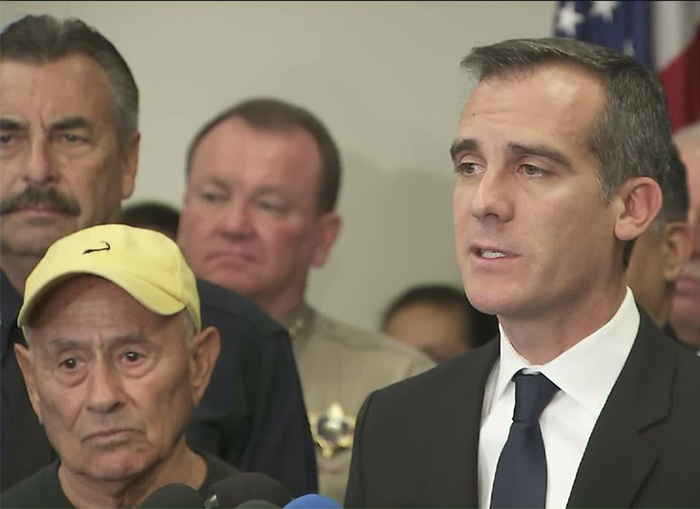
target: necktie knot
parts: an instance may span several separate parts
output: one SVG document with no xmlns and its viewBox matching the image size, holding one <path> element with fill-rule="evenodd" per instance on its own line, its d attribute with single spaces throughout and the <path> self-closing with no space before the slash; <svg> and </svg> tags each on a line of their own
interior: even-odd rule
<svg viewBox="0 0 700 509">
<path fill-rule="evenodd" d="M 517 422 L 522 422 L 528 424 L 533 424 L 537 423 L 541 414 L 559 388 L 542 373 L 526 374 L 522 370 L 513 375 L 513 380 L 516 384 L 515 405 L 513 420 Z"/>
</svg>

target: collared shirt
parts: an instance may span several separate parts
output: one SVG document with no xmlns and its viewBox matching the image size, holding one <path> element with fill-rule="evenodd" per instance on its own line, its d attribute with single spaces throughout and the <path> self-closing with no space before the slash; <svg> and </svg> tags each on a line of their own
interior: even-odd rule
<svg viewBox="0 0 700 509">
<path fill-rule="evenodd" d="M 515 403 L 515 385 L 511 379 L 516 372 L 524 368 L 541 372 L 561 389 L 541 414 L 540 423 L 547 460 L 548 477 L 546 499 L 546 508 L 565 507 L 587 444 L 596 422 L 631 350 L 639 328 L 640 315 L 629 287 L 617 312 L 607 324 L 551 361 L 541 366 L 534 366 L 516 352 L 502 329 L 500 331 L 500 359 L 493 367 L 485 388 L 479 446 L 479 507 L 489 507 L 493 482 L 499 456 L 509 434 Z"/>
</svg>

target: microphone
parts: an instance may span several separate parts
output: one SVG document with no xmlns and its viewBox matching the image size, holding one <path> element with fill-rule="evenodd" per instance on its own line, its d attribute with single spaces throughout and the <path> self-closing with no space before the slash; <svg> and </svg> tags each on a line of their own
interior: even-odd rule
<svg viewBox="0 0 700 509">
<path fill-rule="evenodd" d="M 296 498 L 283 507 L 283 509 L 342 509 L 341 504 L 329 497 L 323 495 L 313 494 L 309 494 Z"/>
<path fill-rule="evenodd" d="M 241 473 L 213 484 L 210 493 L 204 504 L 205 509 L 212 509 L 221 508 L 232 509 L 240 507 L 262 507 L 260 506 L 244 506 L 245 503 L 263 501 L 274 505 L 266 507 L 275 507 L 280 508 L 292 500 L 291 495 L 283 485 L 274 479 L 264 474 L 252 473 Z"/>
<path fill-rule="evenodd" d="M 154 491 L 141 503 L 140 508 L 159 509 L 197 509 L 202 507 L 204 502 L 204 497 L 195 489 L 187 485 L 180 483 L 173 483 L 162 486 Z"/>
<path fill-rule="evenodd" d="M 263 500 L 250 500 L 236 507 L 236 509 L 280 509 L 280 507 L 270 502 Z"/>
</svg>

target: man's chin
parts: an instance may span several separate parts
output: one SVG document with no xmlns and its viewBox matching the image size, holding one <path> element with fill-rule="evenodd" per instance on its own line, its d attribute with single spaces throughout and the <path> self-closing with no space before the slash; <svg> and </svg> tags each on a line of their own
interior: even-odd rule
<svg viewBox="0 0 700 509">
<path fill-rule="evenodd" d="M 37 218 L 33 220 L 24 223 L 21 228 L 14 228 L 10 229 L 10 225 L 4 225 L 0 236 L 2 239 L 2 249 L 3 253 L 19 255 L 20 256 L 43 256 L 48 248 L 56 241 L 63 237 L 72 233 L 76 230 L 76 226 L 75 221 L 67 221 L 55 222 Z"/>
</svg>

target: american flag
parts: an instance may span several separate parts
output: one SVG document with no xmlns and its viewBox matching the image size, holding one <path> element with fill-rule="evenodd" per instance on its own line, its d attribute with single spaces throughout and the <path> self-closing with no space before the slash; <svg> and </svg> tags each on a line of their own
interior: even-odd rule
<svg viewBox="0 0 700 509">
<path fill-rule="evenodd" d="M 667 94 L 673 131 L 700 120 L 700 1 L 559 1 L 555 17 L 554 30 L 556 36 L 574 38 L 605 46 L 632 56 L 641 64 L 656 72 Z"/>
</svg>

